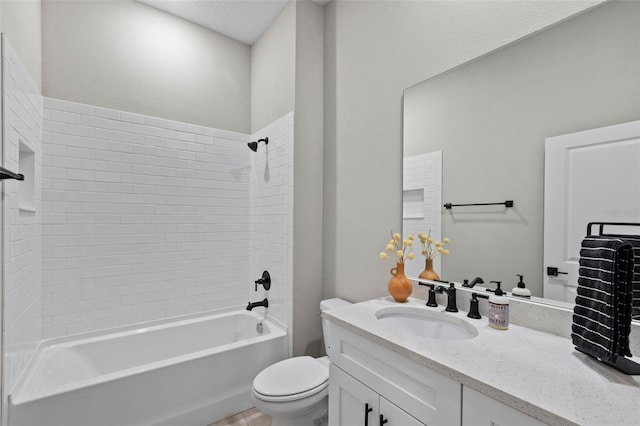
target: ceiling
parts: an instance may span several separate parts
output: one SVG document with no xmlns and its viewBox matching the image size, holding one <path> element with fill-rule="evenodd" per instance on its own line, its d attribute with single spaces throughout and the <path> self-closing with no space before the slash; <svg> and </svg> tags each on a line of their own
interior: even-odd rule
<svg viewBox="0 0 640 426">
<path fill-rule="evenodd" d="M 145 4 L 198 24 L 246 44 L 251 45 L 257 41 L 279 15 L 289 0 L 137 0 Z M 326 4 L 327 1 L 315 1 L 321 5 Z"/>
</svg>

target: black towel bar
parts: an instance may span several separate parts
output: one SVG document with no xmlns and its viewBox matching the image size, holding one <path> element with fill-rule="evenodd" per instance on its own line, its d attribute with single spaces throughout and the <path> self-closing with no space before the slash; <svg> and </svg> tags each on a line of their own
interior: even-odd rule
<svg viewBox="0 0 640 426">
<path fill-rule="evenodd" d="M 626 222 L 589 222 L 587 228 L 587 234 L 588 236 L 592 235 L 592 227 L 595 225 L 599 227 L 599 235 L 603 235 L 603 231 L 605 226 L 640 226 L 640 223 Z M 639 233 L 640 235 L 640 230 Z"/>
<path fill-rule="evenodd" d="M 22 174 L 18 174 L 10 171 L 2 167 L 0 167 L 0 180 L 9 179 L 13 179 L 20 180 L 20 181 L 24 180 L 24 176 Z"/>
<path fill-rule="evenodd" d="M 457 204 L 447 203 L 443 205 L 447 209 L 451 209 L 452 207 L 471 206 L 480 206 L 499 205 L 503 205 L 507 208 L 513 207 L 514 205 L 514 201 L 512 200 L 507 200 L 507 201 L 499 203 L 483 203 L 461 204 Z"/>
</svg>

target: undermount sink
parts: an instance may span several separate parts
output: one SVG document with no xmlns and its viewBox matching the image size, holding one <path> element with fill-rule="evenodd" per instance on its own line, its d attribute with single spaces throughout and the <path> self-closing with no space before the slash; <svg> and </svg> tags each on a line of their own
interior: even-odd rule
<svg viewBox="0 0 640 426">
<path fill-rule="evenodd" d="M 472 325 L 465 321 L 442 312 L 436 312 L 416 307 L 389 307 L 378 310 L 375 315 L 378 321 L 386 326 L 394 329 L 403 334 L 408 334 L 429 339 L 438 340 L 462 340 L 474 338 L 478 335 L 478 330 Z"/>
</svg>

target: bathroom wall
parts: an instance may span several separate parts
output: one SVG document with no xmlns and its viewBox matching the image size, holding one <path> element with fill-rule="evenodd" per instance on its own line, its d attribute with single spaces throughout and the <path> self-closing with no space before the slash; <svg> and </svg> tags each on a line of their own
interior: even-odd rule
<svg viewBox="0 0 640 426">
<path fill-rule="evenodd" d="M 0 32 L 7 36 L 13 45 L 16 54 L 20 59 L 33 80 L 36 87 L 40 90 L 41 85 L 42 51 L 41 47 L 42 41 L 41 18 L 41 0 L 4 0 L 0 2 Z"/>
<path fill-rule="evenodd" d="M 295 285 L 293 295 L 293 355 L 319 356 L 323 350 L 321 341 L 322 331 L 319 310 L 323 284 L 322 267 L 323 175 L 323 155 L 324 55 L 323 47 L 324 27 L 324 10 L 316 4 L 308 1 L 296 2 L 295 91 L 295 136 L 296 146 L 294 160 L 295 167 L 294 210 L 295 228 L 293 242 L 293 281 Z"/>
<path fill-rule="evenodd" d="M 6 36 L 2 38 L 2 46 L 4 125 L 3 138 L 3 168 L 26 175 L 24 181 L 4 180 L 4 195 L 2 203 L 3 226 L 2 230 L 3 272 L 3 337 L 4 347 L 3 372 L 4 392 L 8 392 L 30 359 L 41 336 L 41 249 L 40 242 L 42 221 L 41 194 L 42 99 L 39 89 Z M 34 167 L 34 173 L 28 173 L 20 159 L 20 150 L 29 150 Z M 21 198 L 30 187 L 32 196 L 29 203 Z"/>
<path fill-rule="evenodd" d="M 46 338 L 96 330 L 231 306 L 245 306 L 247 302 L 261 300 L 265 295 L 262 286 L 255 292 L 253 283 L 266 269 L 272 274 L 273 287 L 268 294 L 270 302 L 269 314 L 291 327 L 291 260 L 293 176 L 293 112 L 252 135 L 251 140 L 269 136 L 269 146 L 261 144 L 255 154 L 246 147 L 247 135 L 45 97 L 43 160 L 43 223 L 42 336 Z"/>
<path fill-rule="evenodd" d="M 153 116 L 250 134 L 251 82 L 250 47 L 227 37 L 133 0 L 101 1 L 43 0 L 42 8 L 43 95 L 49 97 Z"/>
<path fill-rule="evenodd" d="M 289 3 L 263 36 L 252 47 L 252 126 L 254 130 L 295 107 L 295 165 L 295 193 L 294 218 L 296 225 L 293 243 L 293 330 L 293 355 L 320 355 L 321 342 L 321 324 L 318 312 L 322 288 L 322 184 L 323 104 L 324 100 L 323 49 L 323 8 L 308 0 Z"/>
<path fill-rule="evenodd" d="M 295 64 L 296 26 L 296 2 L 292 0 L 283 10 L 269 28 L 251 48 L 251 127 L 254 132 L 286 114 L 294 109 L 295 99 Z"/>
<path fill-rule="evenodd" d="M 250 244 L 249 257 L 251 273 L 250 279 L 242 283 L 242 288 L 247 290 L 247 301 L 255 302 L 267 297 L 269 302 L 268 313 L 291 328 L 296 327 L 292 319 L 293 275 L 293 211 L 294 165 L 293 161 L 294 149 L 294 113 L 291 112 L 252 134 L 251 140 L 255 141 L 268 136 L 269 140 L 268 146 L 260 143 L 257 152 L 248 151 L 251 156 L 251 171 Z M 254 281 L 261 277 L 264 270 L 269 271 L 272 281 L 271 289 L 266 293 L 262 286 L 258 286 L 258 292 L 254 291 Z"/>
<path fill-rule="evenodd" d="M 45 98 L 43 140 L 43 338 L 65 335 L 246 303 L 246 288 L 250 285 L 247 255 L 249 245 L 250 185 L 250 150 L 246 147 L 247 135 L 77 103 Z"/>
<path fill-rule="evenodd" d="M 329 2 L 325 10 L 325 108 L 324 175 L 323 296 L 338 296 L 351 300 L 360 300 L 385 295 L 389 274 L 389 262 L 378 261 L 377 256 L 387 240 L 391 229 L 399 230 L 401 226 L 402 184 L 402 91 L 410 86 L 596 5 L 599 1 L 556 2 L 544 1 L 492 2 L 463 1 L 449 2 L 337 2 Z"/>
</svg>

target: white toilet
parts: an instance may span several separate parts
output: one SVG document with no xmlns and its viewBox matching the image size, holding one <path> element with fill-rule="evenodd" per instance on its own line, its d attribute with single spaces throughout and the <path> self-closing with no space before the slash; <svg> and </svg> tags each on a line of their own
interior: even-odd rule
<svg viewBox="0 0 640 426">
<path fill-rule="evenodd" d="M 272 426 L 318 426 L 326 424 L 328 405 L 329 360 L 327 356 L 318 359 L 307 356 L 300 356 L 284 360 L 269 366 L 258 374 L 253 381 L 252 398 L 255 405 L 258 410 L 272 416 Z M 319 308 L 323 311 L 351 303 L 335 298 L 322 301 Z M 323 319 L 322 324 L 325 346 L 325 350 L 328 340 L 328 327 Z"/>
</svg>

